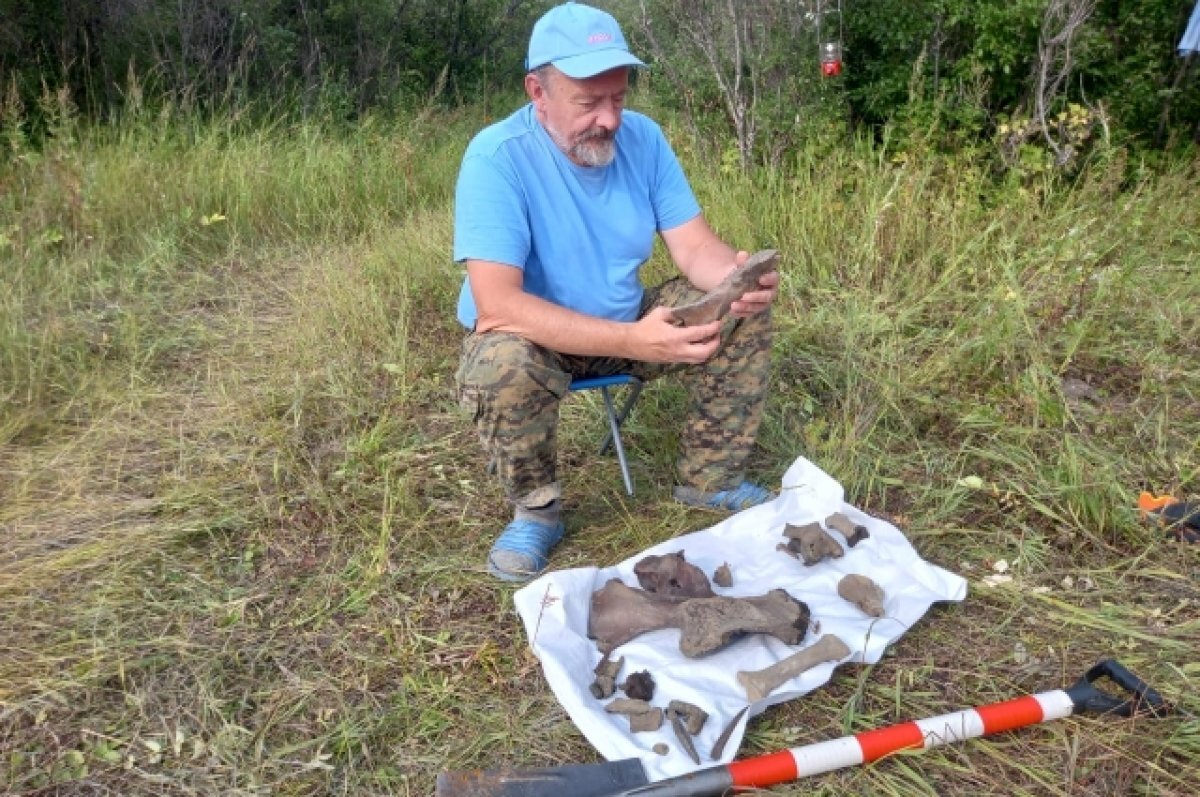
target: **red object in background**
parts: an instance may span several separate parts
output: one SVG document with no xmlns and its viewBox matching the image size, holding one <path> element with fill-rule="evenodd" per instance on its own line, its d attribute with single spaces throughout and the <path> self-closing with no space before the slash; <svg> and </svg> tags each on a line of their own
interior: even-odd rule
<svg viewBox="0 0 1200 797">
<path fill-rule="evenodd" d="M 839 42 L 826 42 L 821 45 L 821 53 L 820 55 L 822 75 L 826 77 L 832 77 L 840 75 L 842 70 L 842 49 Z"/>
</svg>

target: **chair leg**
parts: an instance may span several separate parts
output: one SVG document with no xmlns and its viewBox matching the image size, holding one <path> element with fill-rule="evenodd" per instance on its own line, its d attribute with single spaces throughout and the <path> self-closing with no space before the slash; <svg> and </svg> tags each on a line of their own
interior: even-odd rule
<svg viewBox="0 0 1200 797">
<path fill-rule="evenodd" d="M 616 420 L 618 427 L 622 424 L 628 415 L 642 390 L 644 383 L 639 380 L 630 383 L 630 389 L 619 413 L 617 413 Z M 606 436 L 603 442 L 599 453 L 602 457 L 607 451 L 612 442 L 613 438 L 611 430 Z M 604 388 L 605 392 L 607 396 L 607 388 Z"/>
<path fill-rule="evenodd" d="M 620 433 L 620 424 L 628 410 L 631 402 L 627 401 L 620 417 L 616 412 L 608 386 L 601 388 L 609 421 L 610 431 L 601 452 L 603 454 L 610 442 L 615 446 L 624 482 L 627 492 L 632 498 L 634 491 L 622 439 Z"/>
</svg>

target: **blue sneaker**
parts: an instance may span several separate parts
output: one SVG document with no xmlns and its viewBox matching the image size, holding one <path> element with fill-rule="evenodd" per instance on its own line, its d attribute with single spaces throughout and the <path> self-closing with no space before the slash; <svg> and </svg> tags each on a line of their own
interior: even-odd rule
<svg viewBox="0 0 1200 797">
<path fill-rule="evenodd" d="M 488 557 L 488 572 L 502 580 L 518 582 L 529 581 L 547 567 L 550 550 L 560 541 L 564 532 L 564 525 L 561 521 L 554 525 L 543 524 L 529 519 L 518 519 L 508 524 L 492 547 Z"/>
<path fill-rule="evenodd" d="M 704 492 L 693 487 L 675 486 L 673 493 L 675 500 L 687 506 L 704 509 L 735 512 L 765 503 L 777 497 L 775 493 L 749 481 L 742 481 L 737 487 L 715 492 Z"/>
</svg>

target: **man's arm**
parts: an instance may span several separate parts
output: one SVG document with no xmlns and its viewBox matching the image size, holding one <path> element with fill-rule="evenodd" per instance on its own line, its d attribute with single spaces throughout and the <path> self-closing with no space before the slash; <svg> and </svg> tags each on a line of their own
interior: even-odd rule
<svg viewBox="0 0 1200 797">
<path fill-rule="evenodd" d="M 717 236 L 701 215 L 677 227 L 663 231 L 661 235 L 671 257 L 685 277 L 697 288 L 706 292 L 716 287 L 738 265 L 742 264 L 749 256 L 748 252 L 734 250 Z M 761 312 L 769 307 L 777 292 L 779 277 L 776 271 L 760 278 L 760 290 L 748 292 L 731 305 L 731 315 L 745 317 Z"/>
<path fill-rule="evenodd" d="M 717 322 L 695 327 L 675 327 L 670 320 L 670 313 L 664 308 L 656 308 L 637 322 L 618 322 L 582 314 L 527 293 L 523 288 L 523 271 L 512 266 L 488 261 L 468 259 L 465 264 L 477 312 L 476 333 L 503 331 L 519 335 L 541 346 L 566 354 L 615 357 L 652 362 L 700 363 L 712 356 L 719 344 Z"/>
</svg>

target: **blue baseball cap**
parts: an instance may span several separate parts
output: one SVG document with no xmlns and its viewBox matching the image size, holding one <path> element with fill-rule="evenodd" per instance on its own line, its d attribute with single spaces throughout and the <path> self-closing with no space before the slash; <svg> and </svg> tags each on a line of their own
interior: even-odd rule
<svg viewBox="0 0 1200 797">
<path fill-rule="evenodd" d="M 569 77 L 579 79 L 588 78 L 618 67 L 645 67 L 644 63 L 631 53 L 616 19 L 605 11 L 581 3 L 569 2 L 550 9 L 535 24 L 531 35 L 526 63 L 526 70 L 533 70 L 550 63 Z"/>
</svg>

